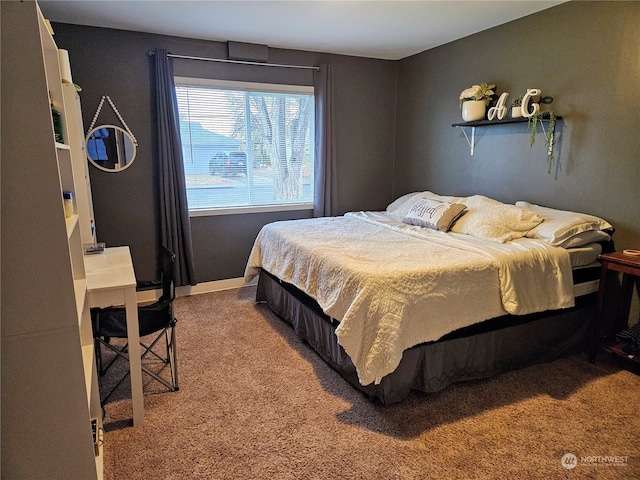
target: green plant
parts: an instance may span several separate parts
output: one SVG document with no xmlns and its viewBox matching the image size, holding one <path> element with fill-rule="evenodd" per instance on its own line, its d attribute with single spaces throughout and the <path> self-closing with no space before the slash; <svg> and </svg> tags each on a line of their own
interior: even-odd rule
<svg viewBox="0 0 640 480">
<path fill-rule="evenodd" d="M 511 105 L 513 107 L 521 107 L 524 95 L 520 95 L 520 96 L 513 99 Z"/>
<path fill-rule="evenodd" d="M 557 117 L 553 111 L 539 111 L 528 118 L 528 127 L 531 133 L 530 142 L 531 147 L 535 142 L 535 138 L 537 133 L 538 125 L 542 120 L 548 120 L 548 130 L 546 133 L 546 139 L 548 167 L 548 174 L 551 174 L 551 169 L 555 161 L 553 152 L 555 132 L 556 123 Z"/>
<path fill-rule="evenodd" d="M 494 90 L 496 86 L 493 84 L 482 83 L 479 85 L 474 85 L 465 89 L 461 93 L 459 97 L 461 107 L 464 102 L 474 100 L 485 100 L 486 102 L 495 94 Z"/>
</svg>

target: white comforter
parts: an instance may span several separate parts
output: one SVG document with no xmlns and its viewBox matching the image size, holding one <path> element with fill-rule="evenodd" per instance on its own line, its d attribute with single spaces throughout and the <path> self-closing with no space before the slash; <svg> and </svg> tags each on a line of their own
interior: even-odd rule
<svg viewBox="0 0 640 480">
<path fill-rule="evenodd" d="M 283 280 L 294 285 L 315 299 L 328 315 L 340 321 L 336 331 L 339 342 L 353 361 L 362 384 L 378 383 L 399 364 L 404 350 L 423 342 L 433 341 L 457 329 L 507 313 L 519 315 L 545 310 L 567 308 L 574 305 L 570 259 L 565 249 L 550 247 L 541 241 L 525 238 L 502 244 L 482 240 L 464 234 L 446 233 L 405 224 L 396 217 L 376 212 L 351 212 L 344 216 L 277 222 L 264 226 L 256 240 L 246 267 L 245 280 L 250 281 L 263 268 Z"/>
</svg>

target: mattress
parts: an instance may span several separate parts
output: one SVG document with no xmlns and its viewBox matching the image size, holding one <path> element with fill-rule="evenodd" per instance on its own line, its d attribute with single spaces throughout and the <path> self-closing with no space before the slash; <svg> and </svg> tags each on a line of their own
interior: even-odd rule
<svg viewBox="0 0 640 480">
<path fill-rule="evenodd" d="M 602 252 L 602 245 L 598 243 L 592 243 L 581 247 L 566 249 L 569 254 L 570 262 L 573 269 L 587 266 L 593 266 Z"/>
<path fill-rule="evenodd" d="M 574 288 L 574 296 L 578 297 L 598 291 L 599 287 L 601 264 L 597 260 L 603 249 L 602 245 L 597 243 L 593 243 L 580 247 L 567 249 L 572 267 L 572 273 Z"/>
</svg>

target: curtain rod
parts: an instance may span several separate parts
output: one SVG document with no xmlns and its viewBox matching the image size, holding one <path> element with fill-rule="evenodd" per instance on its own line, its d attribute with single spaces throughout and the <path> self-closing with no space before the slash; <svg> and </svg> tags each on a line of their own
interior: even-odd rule
<svg viewBox="0 0 640 480">
<path fill-rule="evenodd" d="M 201 57 L 182 55 L 167 53 L 167 57 L 181 59 L 205 61 L 240 64 L 260 66 L 305 69 L 310 69 L 320 71 L 320 67 L 316 66 L 289 65 L 287 64 L 275 64 L 259 62 L 247 61 L 233 60 Z M 148 55 L 155 55 L 155 51 L 149 51 Z"/>
</svg>

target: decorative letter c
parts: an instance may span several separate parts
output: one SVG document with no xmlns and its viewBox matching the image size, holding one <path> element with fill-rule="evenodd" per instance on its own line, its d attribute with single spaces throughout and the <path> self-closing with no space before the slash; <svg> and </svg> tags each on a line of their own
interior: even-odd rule
<svg viewBox="0 0 640 480">
<path fill-rule="evenodd" d="M 531 97 L 534 97 L 541 94 L 541 90 L 534 88 L 532 89 L 527 89 L 527 93 L 524 96 L 522 101 L 521 108 L 522 116 L 527 118 L 531 117 L 539 111 L 540 107 L 539 103 L 531 103 L 533 111 L 529 112 L 527 108 L 527 105 Z"/>
</svg>

